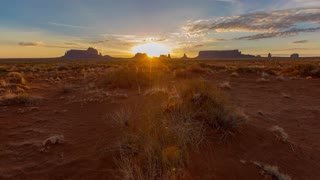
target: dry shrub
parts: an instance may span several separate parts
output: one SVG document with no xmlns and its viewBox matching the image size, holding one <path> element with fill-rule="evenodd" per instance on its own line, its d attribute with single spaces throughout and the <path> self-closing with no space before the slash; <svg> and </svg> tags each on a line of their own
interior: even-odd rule
<svg viewBox="0 0 320 180">
<path fill-rule="evenodd" d="M 11 72 L 7 74 L 7 82 L 9 83 L 22 84 L 26 84 L 26 79 L 25 81 L 24 75 L 18 72 Z"/>
<path fill-rule="evenodd" d="M 251 74 L 261 74 L 263 72 L 271 75 L 275 75 L 275 73 L 273 69 L 269 68 L 268 69 L 264 66 L 247 66 L 245 67 L 240 67 L 236 68 L 236 70 L 238 73 Z"/>
<path fill-rule="evenodd" d="M 313 64 L 298 64 L 291 66 L 285 69 L 281 72 L 287 75 L 298 76 L 309 77 L 307 76 L 316 77 L 320 77 L 320 66 Z"/>
<path fill-rule="evenodd" d="M 174 75 L 177 79 L 178 78 L 188 79 L 193 77 L 193 74 L 189 71 L 186 69 L 179 69 L 174 71 Z"/>
<path fill-rule="evenodd" d="M 1 66 L 0 67 L 0 73 L 7 72 L 8 71 L 7 67 Z"/>
<path fill-rule="evenodd" d="M 0 79 L 0 87 L 4 88 L 7 87 L 7 83 L 4 79 Z"/>
<path fill-rule="evenodd" d="M 186 88 L 185 86 L 182 91 L 181 96 L 183 102 L 180 108 L 184 109 L 184 111 L 189 112 L 195 121 L 203 122 L 210 127 L 220 130 L 224 132 L 232 133 L 236 131 L 239 125 L 246 120 L 246 116 L 230 104 L 227 98 L 223 92 L 209 84 L 209 83 L 203 80 L 188 81 Z"/>
<path fill-rule="evenodd" d="M 109 117 L 114 117 L 115 121 L 122 125 L 125 129 L 126 134 L 123 139 L 120 146 L 120 152 L 119 156 L 116 160 L 119 170 L 119 179 L 173 179 L 177 178 L 180 179 L 187 174 L 183 167 L 186 165 L 188 156 L 187 151 L 187 144 L 186 140 L 183 140 L 181 132 L 182 127 L 178 128 L 178 122 L 162 113 L 160 109 L 153 109 L 147 112 L 141 112 L 137 115 L 130 115 L 131 110 L 119 110 Z M 126 123 L 132 121 L 135 117 L 135 123 Z M 185 134 L 191 131 L 184 130 Z"/>
<path fill-rule="evenodd" d="M 119 170 L 119 179 L 177 179 L 188 179 L 189 177 L 185 168 L 188 163 L 188 153 L 190 149 L 197 150 L 206 139 L 207 130 L 214 128 L 224 132 L 224 135 L 236 132 L 239 126 L 246 118 L 246 117 L 231 106 L 222 92 L 202 80 L 187 82 L 176 98 L 168 98 L 168 103 L 165 103 L 162 107 L 156 106 L 145 108 L 140 107 L 141 111 L 132 114 L 130 109 L 122 109 L 108 116 L 108 119 L 122 127 L 125 133 L 119 147 L 119 155 L 115 160 Z"/>
<path fill-rule="evenodd" d="M 193 73 L 201 74 L 209 72 L 206 70 L 208 69 L 206 69 L 202 67 L 198 64 L 194 64 L 190 66 L 188 70 Z"/>
<path fill-rule="evenodd" d="M 5 94 L 4 96 L 0 97 L 0 105 L 33 105 L 39 103 L 39 101 L 42 99 L 39 97 L 31 96 L 28 94 L 14 94 L 8 93 L 10 94 Z"/>
<path fill-rule="evenodd" d="M 218 71 L 227 69 L 227 67 L 222 65 L 212 65 L 205 63 L 199 63 L 199 66 L 203 68 L 212 69 L 210 70 Z"/>
<path fill-rule="evenodd" d="M 106 73 L 105 77 L 103 79 L 103 85 L 108 87 L 111 88 L 119 88 L 123 89 L 138 88 L 148 87 L 152 85 L 155 77 L 153 72 L 146 72 L 148 71 L 144 69 L 134 68 L 120 68 Z"/>
<path fill-rule="evenodd" d="M 179 69 L 174 71 L 174 73 L 175 77 L 179 78 L 188 79 L 194 78 L 196 76 L 202 75 L 208 73 L 208 70 L 196 64 L 195 64 L 193 65 L 192 65 L 185 69 Z"/>
<path fill-rule="evenodd" d="M 167 88 L 153 87 L 151 88 L 146 90 L 144 94 L 144 96 L 150 96 L 160 94 L 168 94 L 168 90 Z"/>
<path fill-rule="evenodd" d="M 63 94 L 65 94 L 73 92 L 75 90 L 75 86 L 71 84 L 63 84 L 59 87 L 58 91 Z"/>
</svg>

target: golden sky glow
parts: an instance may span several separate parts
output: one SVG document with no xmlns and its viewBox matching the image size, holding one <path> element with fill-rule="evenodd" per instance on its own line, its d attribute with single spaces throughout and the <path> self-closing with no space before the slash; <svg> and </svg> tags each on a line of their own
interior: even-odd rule
<svg viewBox="0 0 320 180">
<path fill-rule="evenodd" d="M 153 42 L 155 43 L 150 43 L 137 45 L 132 48 L 132 53 L 136 54 L 137 53 L 145 53 L 149 56 L 154 57 L 159 57 L 161 55 L 166 55 L 170 53 L 170 48 L 165 45 L 161 43 L 159 43 Z"/>
</svg>

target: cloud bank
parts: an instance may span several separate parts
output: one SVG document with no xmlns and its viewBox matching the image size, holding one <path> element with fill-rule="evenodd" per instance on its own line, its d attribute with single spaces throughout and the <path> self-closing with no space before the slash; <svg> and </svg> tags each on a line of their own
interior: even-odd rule
<svg viewBox="0 0 320 180">
<path fill-rule="evenodd" d="M 315 32 L 320 31 L 320 8 L 300 8 L 296 9 L 293 9 L 274 11 L 259 12 L 246 14 L 235 16 L 217 17 L 219 18 L 206 19 L 189 22 L 182 27 L 183 31 L 190 34 L 196 34 L 201 33 L 205 31 L 224 32 L 248 32 L 255 33 L 254 35 L 235 38 L 235 40 L 254 40 L 278 37 L 284 37 L 295 36 L 303 32 Z"/>
</svg>

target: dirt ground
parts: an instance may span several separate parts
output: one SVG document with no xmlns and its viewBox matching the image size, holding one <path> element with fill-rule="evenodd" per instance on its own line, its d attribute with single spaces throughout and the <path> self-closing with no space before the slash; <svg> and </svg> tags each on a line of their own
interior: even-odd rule
<svg viewBox="0 0 320 180">
<path fill-rule="evenodd" d="M 26 105 L 4 104 L 0 105 L 0 179 L 116 179 L 117 166 L 114 160 L 117 153 L 117 144 L 122 134 L 122 130 L 111 126 L 106 115 L 124 106 L 131 107 L 148 103 L 150 98 L 137 90 L 123 89 L 105 89 L 99 87 L 99 81 L 106 71 L 123 66 L 129 66 L 126 61 L 122 62 L 103 62 L 98 61 L 84 62 L 57 62 L 53 60 L 47 63 L 39 62 L 12 63 L 0 61 L 0 66 L 10 67 L 9 71 L 17 71 L 23 74 L 26 81 L 24 92 L 40 99 L 35 103 Z M 200 73 L 201 77 L 216 86 L 228 82 L 228 87 L 222 87 L 232 102 L 248 116 L 248 121 L 241 127 L 240 132 L 224 141 L 211 137 L 196 151 L 190 151 L 188 170 L 192 179 L 273 179 L 272 175 L 267 174 L 255 162 L 278 167 L 280 172 L 289 176 L 293 179 L 315 180 L 320 178 L 320 78 L 291 75 L 268 74 L 240 72 L 234 75 L 222 66 L 247 67 L 259 66 L 268 69 L 285 66 L 291 62 L 270 63 L 245 61 L 227 62 L 208 62 L 211 66 L 209 73 Z M 47 148 L 42 144 L 45 139 L 56 135 L 64 135 L 64 142 L 60 144 L 54 144 Z M 288 136 L 287 141 L 282 141 L 270 129 L 275 126 L 279 126 Z M 181 80 L 173 77 L 171 83 L 176 83 Z M 3 72 L 1 78 L 5 77 L 8 72 Z M 181 62 L 185 67 L 190 65 Z M 174 69 L 179 69 L 179 63 Z M 317 65 L 320 61 L 314 61 Z"/>
</svg>

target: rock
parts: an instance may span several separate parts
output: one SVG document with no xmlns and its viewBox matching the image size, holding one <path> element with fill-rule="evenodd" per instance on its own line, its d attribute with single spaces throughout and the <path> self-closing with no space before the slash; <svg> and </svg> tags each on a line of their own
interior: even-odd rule
<svg viewBox="0 0 320 180">
<path fill-rule="evenodd" d="M 253 58 L 256 56 L 250 55 L 245 55 L 240 52 L 242 51 L 236 50 L 227 50 L 219 51 L 215 50 L 211 50 L 209 51 L 200 51 L 198 57 L 195 59 L 203 59 L 207 60 L 214 59 L 220 59 L 222 58 L 227 59 L 244 58 Z"/>
<path fill-rule="evenodd" d="M 44 147 L 47 147 L 51 145 L 60 144 L 64 143 L 64 136 L 62 135 L 54 135 L 56 136 L 52 136 L 43 141 L 42 144 Z"/>
<path fill-rule="evenodd" d="M 98 53 L 99 52 L 95 49 L 93 48 L 89 48 L 86 50 L 71 50 L 67 51 L 63 57 L 64 58 L 102 58 L 102 55 Z"/>
<path fill-rule="evenodd" d="M 233 77 L 239 77 L 239 74 L 236 72 L 234 72 L 230 75 Z"/>
</svg>

